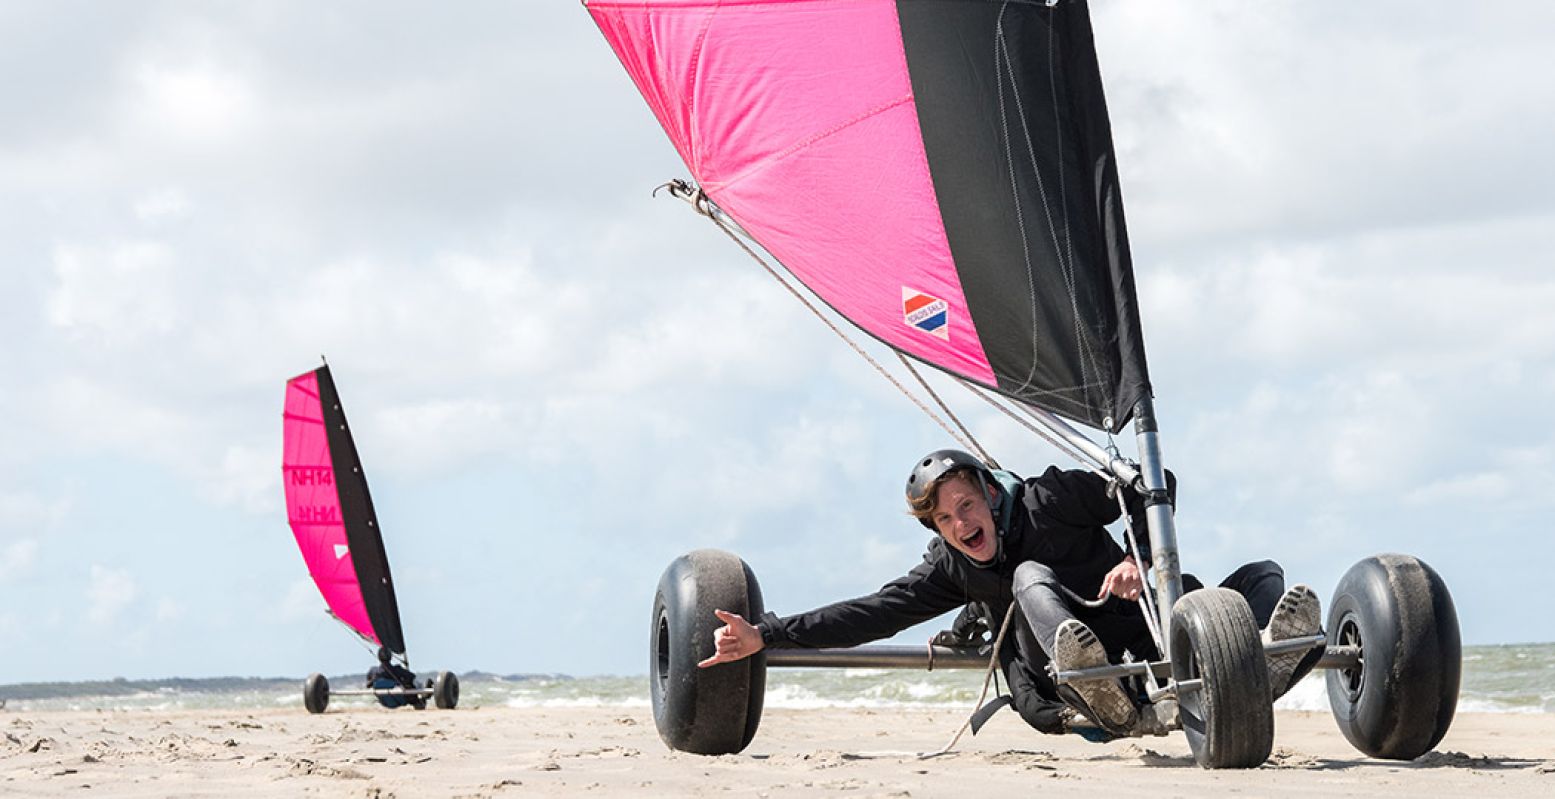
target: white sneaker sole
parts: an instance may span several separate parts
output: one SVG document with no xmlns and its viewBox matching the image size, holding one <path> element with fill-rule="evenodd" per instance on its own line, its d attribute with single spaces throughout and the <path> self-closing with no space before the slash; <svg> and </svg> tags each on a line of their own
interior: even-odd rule
<svg viewBox="0 0 1555 799">
<path fill-rule="evenodd" d="M 1087 707 L 1079 709 L 1088 715 L 1096 714 L 1100 717 L 1091 719 L 1111 731 L 1127 731 L 1137 722 L 1137 710 L 1116 679 L 1074 681 L 1068 684 L 1082 699 Z M 1108 665 L 1105 648 L 1087 626 L 1076 620 L 1067 620 L 1060 625 L 1056 633 L 1054 657 L 1055 665 L 1060 671 L 1072 671 Z"/>
<path fill-rule="evenodd" d="M 1299 584 L 1288 589 L 1278 602 L 1267 628 L 1263 631 L 1262 640 L 1267 643 L 1314 635 L 1321 632 L 1321 617 L 1320 600 L 1308 586 Z M 1292 652 L 1266 656 L 1269 673 L 1269 681 L 1272 697 L 1278 699 L 1292 687 L 1294 674 L 1310 650 L 1299 650 Z"/>
</svg>

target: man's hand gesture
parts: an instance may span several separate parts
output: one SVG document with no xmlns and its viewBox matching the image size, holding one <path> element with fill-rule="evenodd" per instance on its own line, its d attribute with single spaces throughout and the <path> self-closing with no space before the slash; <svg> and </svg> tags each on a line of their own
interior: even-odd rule
<svg viewBox="0 0 1555 799">
<path fill-rule="evenodd" d="M 764 646 L 760 631 L 740 616 L 723 610 L 714 610 L 715 615 L 726 624 L 714 631 L 715 654 L 698 664 L 701 669 L 721 663 L 735 661 L 749 656 L 761 650 Z"/>
</svg>

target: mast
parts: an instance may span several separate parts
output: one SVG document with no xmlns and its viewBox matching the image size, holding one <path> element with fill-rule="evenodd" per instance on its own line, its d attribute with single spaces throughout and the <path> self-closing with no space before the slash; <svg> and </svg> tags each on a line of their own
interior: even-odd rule
<svg viewBox="0 0 1555 799">
<path fill-rule="evenodd" d="M 1137 445 L 1140 458 L 1140 471 L 1156 586 L 1156 607 L 1160 616 L 1159 621 L 1161 656 L 1169 661 L 1171 610 L 1183 592 L 1173 510 L 1170 502 L 1152 398 L 1147 394 L 1136 403 L 1134 413 Z"/>
</svg>

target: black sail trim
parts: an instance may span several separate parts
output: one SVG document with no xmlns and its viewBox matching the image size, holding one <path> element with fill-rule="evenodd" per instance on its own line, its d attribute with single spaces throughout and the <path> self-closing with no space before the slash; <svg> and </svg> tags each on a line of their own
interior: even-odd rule
<svg viewBox="0 0 1555 799">
<path fill-rule="evenodd" d="M 346 537 L 368 618 L 381 644 L 393 652 L 403 654 L 405 650 L 402 627 L 386 552 L 368 489 L 366 478 L 328 365 L 316 369 L 322 411 Z"/>
<path fill-rule="evenodd" d="M 1086 3 L 1064 0 L 1056 5 L 1002 0 L 896 0 L 919 125 L 941 216 L 970 314 L 1002 394 L 1087 425 L 1119 432 L 1131 417 L 1134 405 L 1150 391 L 1114 149 Z"/>
</svg>

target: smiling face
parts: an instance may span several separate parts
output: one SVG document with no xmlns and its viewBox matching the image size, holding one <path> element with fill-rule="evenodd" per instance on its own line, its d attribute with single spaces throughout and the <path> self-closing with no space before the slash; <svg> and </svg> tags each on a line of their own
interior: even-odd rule
<svg viewBox="0 0 1555 799">
<path fill-rule="evenodd" d="M 998 553 L 997 535 L 990 507 L 992 497 L 983 495 L 975 482 L 962 474 L 943 481 L 936 490 L 934 509 L 930 518 L 937 532 L 954 548 L 978 562 L 991 562 Z"/>
</svg>

